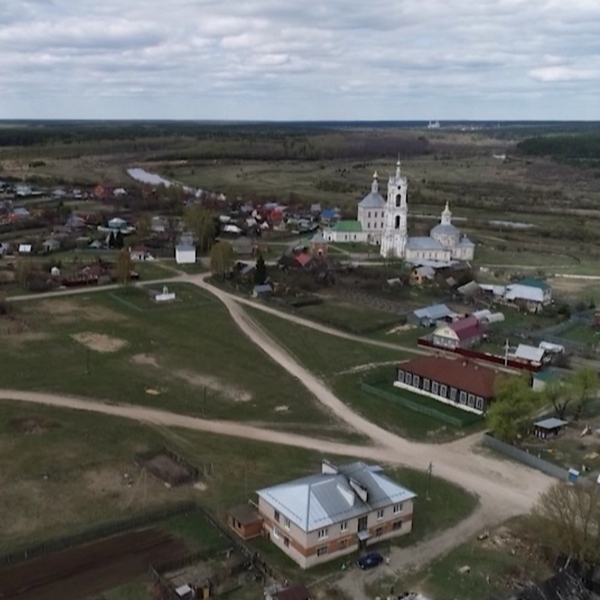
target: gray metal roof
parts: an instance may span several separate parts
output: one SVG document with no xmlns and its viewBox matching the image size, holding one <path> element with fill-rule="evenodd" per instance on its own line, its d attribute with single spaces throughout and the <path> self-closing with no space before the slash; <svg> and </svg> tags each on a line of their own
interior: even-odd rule
<svg viewBox="0 0 600 600">
<path fill-rule="evenodd" d="M 535 426 L 540 428 L 549 430 L 564 426 L 568 424 L 567 421 L 562 420 L 557 418 L 548 418 L 534 423 Z"/>
<path fill-rule="evenodd" d="M 441 224 L 441 223 L 432 228 L 431 234 L 452 235 L 460 235 L 460 231 L 452 224 Z"/>
<path fill-rule="evenodd" d="M 385 208 L 386 203 L 384 198 L 377 192 L 371 192 L 366 196 L 364 197 L 362 201 L 360 201 L 358 206 L 362 208 L 369 209 L 381 209 Z"/>
<path fill-rule="evenodd" d="M 321 231 L 319 229 L 316 234 L 310 239 L 310 243 L 326 243 L 326 241 Z"/>
<path fill-rule="evenodd" d="M 462 247 L 474 247 L 475 245 L 467 236 L 463 236 L 459 242 L 459 246 Z"/>
<path fill-rule="evenodd" d="M 194 245 L 186 243 L 181 243 L 176 246 L 176 250 L 181 252 L 184 251 L 195 251 L 196 249 Z"/>
<path fill-rule="evenodd" d="M 440 243 L 436 240 L 430 237 L 408 237 L 406 248 L 414 250 L 442 250 L 443 248 Z"/>
<path fill-rule="evenodd" d="M 413 313 L 417 318 L 422 319 L 427 318 L 432 320 L 436 320 L 441 319 L 447 317 L 451 317 L 456 315 L 456 313 L 450 309 L 444 304 L 437 304 L 413 311 Z"/>
<path fill-rule="evenodd" d="M 257 494 L 287 518 L 305 531 L 313 531 L 342 521 L 360 516 L 378 508 L 403 502 L 416 497 L 414 493 L 396 483 L 382 473 L 380 467 L 358 462 L 337 468 L 337 472 L 317 474 L 258 491 Z M 366 502 L 362 500 L 352 486 L 351 482 L 366 489 L 367 498 Z"/>
</svg>

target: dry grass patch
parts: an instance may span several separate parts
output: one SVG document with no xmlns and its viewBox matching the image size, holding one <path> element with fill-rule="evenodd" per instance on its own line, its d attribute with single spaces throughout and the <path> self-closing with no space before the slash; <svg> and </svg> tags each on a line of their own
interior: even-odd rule
<svg viewBox="0 0 600 600">
<path fill-rule="evenodd" d="M 74 340 L 91 350 L 102 353 L 109 353 L 116 352 L 127 345 L 128 341 L 113 337 L 107 335 L 89 332 L 82 332 L 84 333 L 72 334 L 71 336 Z"/>
<path fill-rule="evenodd" d="M 72 299 L 62 299 L 60 300 L 46 300 L 36 305 L 36 312 L 42 312 L 52 316 L 59 323 L 71 323 L 83 320 L 94 322 L 119 321 L 123 321 L 125 317 L 117 312 L 97 304 L 83 305 L 81 301 L 77 301 Z"/>
</svg>

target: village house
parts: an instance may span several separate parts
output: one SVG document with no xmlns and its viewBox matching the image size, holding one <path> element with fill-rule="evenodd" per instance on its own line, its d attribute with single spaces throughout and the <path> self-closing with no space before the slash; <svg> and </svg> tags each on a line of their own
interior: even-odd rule
<svg viewBox="0 0 600 600">
<path fill-rule="evenodd" d="M 471 316 L 446 324 L 441 325 L 435 329 L 432 335 L 431 340 L 434 345 L 438 347 L 450 350 L 454 350 L 458 348 L 467 348 L 481 342 L 487 334 L 487 325 L 484 320 L 479 320 L 476 316 L 472 315 Z"/>
<path fill-rule="evenodd" d="M 415 310 L 407 315 L 407 323 L 411 325 L 426 327 L 431 327 L 441 321 L 450 323 L 457 319 L 458 315 L 444 304 L 429 305 L 430 306 Z"/>
<path fill-rule="evenodd" d="M 129 253 L 132 261 L 152 261 L 156 259 L 151 253 L 149 248 L 145 246 L 136 246 L 129 249 Z"/>
<path fill-rule="evenodd" d="M 402 362 L 397 365 L 397 374 L 394 386 L 419 394 L 473 413 L 482 414 L 486 411 L 495 394 L 495 387 L 499 372 L 467 360 L 456 360 L 444 357 L 434 356 L 425 356 L 412 360 Z"/>
<path fill-rule="evenodd" d="M 61 245 L 59 240 L 52 238 L 45 240 L 42 245 L 44 251 L 48 253 L 57 251 L 60 249 Z"/>
<path fill-rule="evenodd" d="M 320 473 L 258 491 L 258 509 L 263 522 L 264 531 L 272 543 L 303 568 L 308 568 L 353 552 L 370 544 L 409 533 L 412 529 L 414 493 L 395 482 L 384 474 L 381 467 L 358 462 L 338 467 L 327 461 L 323 461 Z"/>
<path fill-rule="evenodd" d="M 424 265 L 413 268 L 410 274 L 409 279 L 410 284 L 420 286 L 426 283 L 433 281 L 435 277 L 435 271 L 432 267 Z"/>
<path fill-rule="evenodd" d="M 315 259 L 326 259 L 328 254 L 328 244 L 320 230 L 309 240 L 309 254 Z"/>
<path fill-rule="evenodd" d="M 244 504 L 228 510 L 228 524 L 231 530 L 235 532 L 242 540 L 247 540 L 259 537 L 262 533 L 262 520 L 255 509 L 249 504 Z"/>
</svg>

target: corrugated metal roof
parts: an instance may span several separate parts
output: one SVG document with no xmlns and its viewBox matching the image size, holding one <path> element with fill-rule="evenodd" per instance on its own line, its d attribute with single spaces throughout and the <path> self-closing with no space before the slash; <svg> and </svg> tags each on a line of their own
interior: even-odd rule
<svg viewBox="0 0 600 600">
<path fill-rule="evenodd" d="M 535 426 L 544 429 L 549 429 L 547 430 L 553 429 L 564 426 L 568 424 L 568 422 L 557 418 L 548 418 L 534 423 Z"/>
<path fill-rule="evenodd" d="M 537 287 L 532 287 L 528 285 L 516 284 L 511 284 L 506 287 L 505 300 L 523 300 L 537 302 L 543 302 L 544 298 L 544 291 Z"/>
<path fill-rule="evenodd" d="M 543 348 L 535 347 L 523 344 L 519 344 L 516 349 L 514 353 L 514 357 L 520 359 L 536 362 L 541 362 L 546 351 Z"/>
<path fill-rule="evenodd" d="M 362 232 L 362 228 L 361 224 L 357 221 L 343 220 L 345 221 L 340 221 L 336 223 L 333 227 L 334 231 L 345 232 Z"/>
<path fill-rule="evenodd" d="M 530 278 L 524 278 L 516 282 L 517 284 L 525 286 L 534 287 L 543 290 L 547 290 L 551 289 L 551 286 L 542 280 L 538 279 Z"/>
<path fill-rule="evenodd" d="M 413 313 L 417 318 L 422 319 L 429 318 L 427 319 L 436 320 L 441 319 L 447 317 L 452 317 L 456 315 L 456 313 L 448 308 L 445 304 L 437 304 L 413 311 Z"/>
<path fill-rule="evenodd" d="M 311 531 L 364 514 L 380 507 L 402 502 L 416 497 L 413 492 L 396 483 L 383 474 L 380 467 L 358 462 L 338 468 L 338 472 L 313 475 L 287 483 L 258 491 L 257 494 L 287 518 L 305 531 Z M 362 501 L 351 485 L 352 480 L 367 490 L 367 502 Z"/>
</svg>

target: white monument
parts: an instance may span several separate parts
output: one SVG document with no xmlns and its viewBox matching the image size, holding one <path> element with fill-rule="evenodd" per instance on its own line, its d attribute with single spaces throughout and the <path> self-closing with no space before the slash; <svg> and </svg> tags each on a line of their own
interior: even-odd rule
<svg viewBox="0 0 600 600">
<path fill-rule="evenodd" d="M 157 294 L 155 297 L 155 301 L 158 302 L 171 302 L 175 300 L 177 295 L 173 292 L 169 292 L 168 287 L 164 285 L 162 292 L 162 293 Z"/>
</svg>

